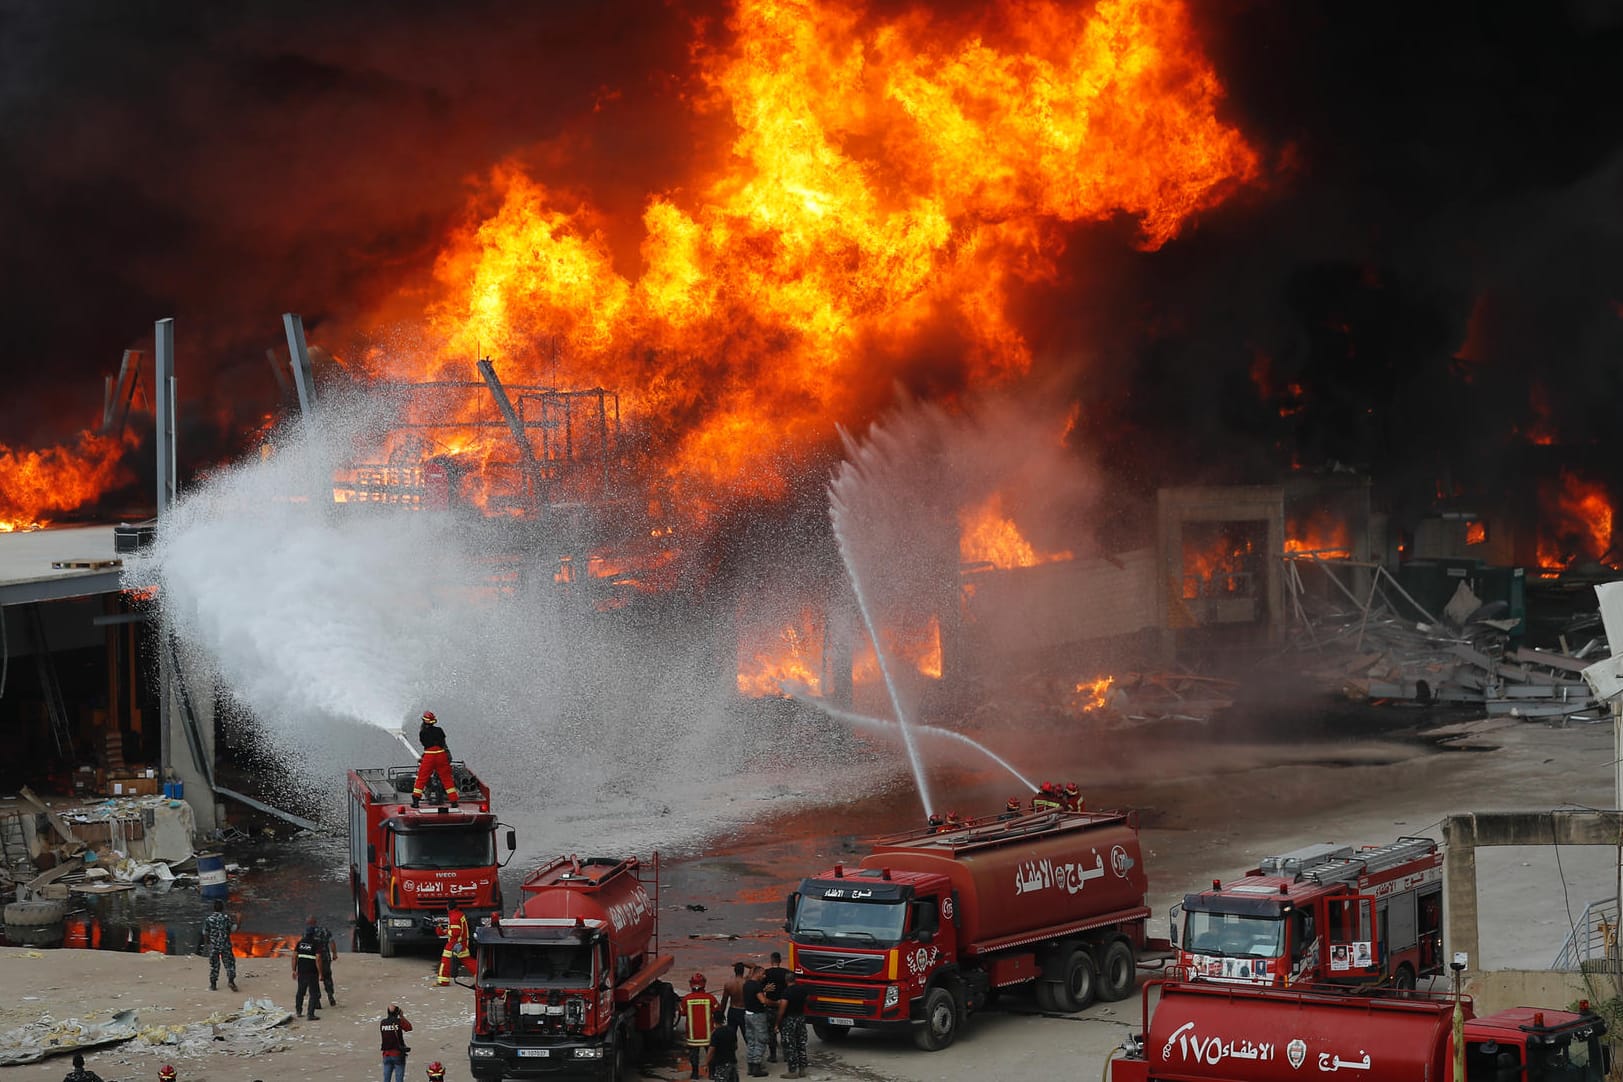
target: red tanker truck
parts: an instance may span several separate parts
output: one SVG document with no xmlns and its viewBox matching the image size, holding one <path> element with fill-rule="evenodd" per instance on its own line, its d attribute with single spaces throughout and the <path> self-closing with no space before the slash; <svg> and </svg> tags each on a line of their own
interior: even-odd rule
<svg viewBox="0 0 1623 1082">
<path fill-rule="evenodd" d="M 1153 981 L 1146 985 L 1143 1029 L 1124 1044 L 1124 1057 L 1110 1063 L 1110 1082 L 1283 1082 L 1330 1076 L 1362 1082 L 1443 1082 L 1454 1077 L 1453 998 L 1422 993 L 1359 995 L 1214 983 Z M 1605 1024 L 1596 1013 L 1518 1007 L 1476 1018 L 1469 997 L 1462 998 L 1465 1082 L 1602 1082 L 1606 1075 Z M 1161 995 L 1152 1008 L 1151 997 L 1157 989 Z"/>
<path fill-rule="evenodd" d="M 375 942 L 382 957 L 392 957 L 401 945 L 438 945 L 445 934 L 448 905 L 456 903 L 474 924 L 500 911 L 502 903 L 495 835 L 498 823 L 491 809 L 489 788 L 459 760 L 451 768 L 462 799 L 459 808 L 410 805 L 417 767 L 353 768 L 348 774 L 350 873 L 356 925 Z M 505 840 L 509 855 L 515 846 L 514 831 L 508 829 Z"/>
<path fill-rule="evenodd" d="M 1098 997 L 1118 1001 L 1131 993 L 1140 954 L 1148 948 L 1165 951 L 1169 943 L 1146 940 L 1146 883 L 1135 813 L 1050 811 L 1011 819 L 979 819 L 955 830 L 910 832 L 879 839 L 857 870 L 840 867 L 803 881 L 788 900 L 786 930 L 791 935 L 791 967 L 808 990 L 806 1013 L 821 1040 L 838 1040 L 853 1027 L 911 1030 L 918 1047 L 933 1051 L 950 1046 L 963 1022 L 1003 989 L 1032 982 L 1044 1010 L 1077 1011 Z"/>
<path fill-rule="evenodd" d="M 646 1048 L 670 1044 L 676 997 L 671 985 L 659 979 L 674 964 L 671 956 L 658 953 L 658 859 L 656 855 L 647 881 L 638 859 L 560 857 L 534 871 L 522 884 L 523 898 L 514 915 L 475 930 L 475 1015 L 469 1049 L 471 1072 L 476 1079 L 524 1078 L 622 1080 Z"/>
</svg>

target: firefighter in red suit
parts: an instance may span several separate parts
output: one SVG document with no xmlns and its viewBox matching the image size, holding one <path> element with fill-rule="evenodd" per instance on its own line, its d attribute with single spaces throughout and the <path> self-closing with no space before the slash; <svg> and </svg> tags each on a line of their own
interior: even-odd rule
<svg viewBox="0 0 1623 1082">
<path fill-rule="evenodd" d="M 714 1018 L 719 1005 L 714 995 L 706 992 L 706 977 L 701 973 L 695 972 L 690 979 L 690 992 L 679 999 L 679 1020 L 685 1027 L 685 1044 L 688 1050 L 691 1071 L 690 1079 L 700 1078 L 699 1069 L 714 1032 Z"/>
<path fill-rule="evenodd" d="M 460 909 L 453 905 L 448 911 L 448 918 L 445 947 L 442 952 L 438 973 L 437 982 L 438 986 L 449 986 L 458 968 L 458 961 L 468 964 L 471 970 L 470 955 L 466 945 L 471 941 L 466 917 Z"/>
<path fill-rule="evenodd" d="M 451 760 L 444 733 L 438 725 L 436 715 L 431 711 L 423 711 L 418 738 L 423 749 L 413 789 L 412 806 L 418 808 L 424 791 L 424 787 L 431 775 L 437 775 L 444 789 L 448 804 L 452 807 L 458 806 L 458 795 L 451 768 Z"/>
<path fill-rule="evenodd" d="M 1085 810 L 1085 803 L 1077 782 L 1066 782 L 1062 791 L 1062 801 L 1065 810 L 1071 812 L 1080 812 Z"/>
</svg>

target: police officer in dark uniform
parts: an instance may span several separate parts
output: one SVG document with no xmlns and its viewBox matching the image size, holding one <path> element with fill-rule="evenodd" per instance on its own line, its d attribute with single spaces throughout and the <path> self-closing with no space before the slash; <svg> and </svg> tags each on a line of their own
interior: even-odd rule
<svg viewBox="0 0 1623 1082">
<path fill-rule="evenodd" d="M 293 957 L 292 972 L 297 981 L 295 1004 L 295 1017 L 303 1012 L 303 1006 L 307 992 L 309 997 L 308 1020 L 318 1020 L 316 1011 L 320 1001 L 320 975 L 319 958 L 320 948 L 315 934 L 316 922 L 312 915 L 308 920 L 303 934 L 296 944 Z"/>
</svg>

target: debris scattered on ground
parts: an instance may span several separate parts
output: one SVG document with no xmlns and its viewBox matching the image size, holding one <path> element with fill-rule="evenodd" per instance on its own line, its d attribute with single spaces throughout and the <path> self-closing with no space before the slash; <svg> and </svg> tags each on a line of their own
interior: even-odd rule
<svg viewBox="0 0 1623 1082">
<path fill-rule="evenodd" d="M 126 1041 L 134 1037 L 138 1029 L 136 1011 L 127 1009 L 102 1020 L 84 1020 L 73 1018 L 57 1021 L 47 1015 L 36 1021 L 0 1035 L 0 1066 L 10 1066 L 36 1062 L 54 1055 Z"/>
</svg>

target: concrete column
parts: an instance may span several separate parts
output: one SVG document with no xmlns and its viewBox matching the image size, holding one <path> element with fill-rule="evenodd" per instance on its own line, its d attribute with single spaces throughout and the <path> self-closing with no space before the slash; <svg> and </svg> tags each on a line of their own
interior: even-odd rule
<svg viewBox="0 0 1623 1082">
<path fill-rule="evenodd" d="M 1445 886 L 1444 895 L 1447 936 L 1444 953 L 1451 957 L 1454 952 L 1466 952 L 1468 956 L 1468 971 L 1482 969 L 1479 953 L 1479 940 L 1475 817 L 1470 814 L 1452 816 L 1445 820 L 1443 830 L 1445 850 Z"/>
<path fill-rule="evenodd" d="M 183 783 L 185 798 L 193 809 L 198 833 L 212 832 L 224 822 L 210 778 L 215 763 L 214 710 L 215 691 L 212 680 L 204 673 L 178 673 L 171 652 L 164 648 L 160 653 L 160 692 L 164 703 L 170 755 L 170 771 L 175 779 Z M 188 701 L 196 723 L 196 735 L 206 769 L 200 768 L 193 751 L 187 709 Z"/>
</svg>

